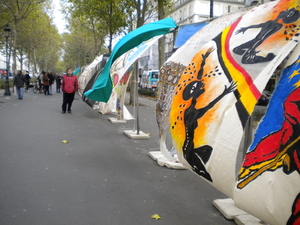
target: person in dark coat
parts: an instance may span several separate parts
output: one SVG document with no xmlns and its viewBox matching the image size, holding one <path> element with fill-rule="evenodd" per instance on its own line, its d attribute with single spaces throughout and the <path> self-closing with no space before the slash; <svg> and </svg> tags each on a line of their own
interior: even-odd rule
<svg viewBox="0 0 300 225">
<path fill-rule="evenodd" d="M 49 95 L 52 95 L 52 85 L 54 82 L 55 78 L 52 72 L 49 70 L 48 73 L 48 75 L 47 75 L 49 79 Z"/>
<path fill-rule="evenodd" d="M 43 79 L 43 83 L 44 93 L 45 95 L 49 95 L 49 84 L 50 78 L 49 80 L 48 75 L 47 73 L 43 71 L 42 73 Z"/>
<path fill-rule="evenodd" d="M 26 71 L 25 78 L 25 82 L 26 88 L 25 86 L 26 91 L 29 89 L 30 81 L 31 78 L 29 74 L 29 71 Z"/>
<path fill-rule="evenodd" d="M 16 87 L 16 91 L 17 93 L 18 99 L 22 100 L 23 98 L 23 91 L 25 80 L 25 76 L 23 75 L 21 70 L 18 70 L 17 74 L 14 78 L 14 81 L 13 82 Z"/>
<path fill-rule="evenodd" d="M 46 72 L 42 71 L 41 73 L 37 78 L 39 86 L 39 93 L 42 93 L 43 91 L 43 74 Z"/>
<path fill-rule="evenodd" d="M 62 79 L 60 74 L 57 74 L 56 77 L 56 92 L 59 93 L 61 92 L 61 79 Z"/>
</svg>

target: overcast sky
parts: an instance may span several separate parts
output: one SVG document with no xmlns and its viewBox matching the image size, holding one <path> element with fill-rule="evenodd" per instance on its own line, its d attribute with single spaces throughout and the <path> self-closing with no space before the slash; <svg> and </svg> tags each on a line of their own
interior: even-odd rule
<svg viewBox="0 0 300 225">
<path fill-rule="evenodd" d="M 66 24 L 62 14 L 60 11 L 60 4 L 59 0 L 52 0 L 53 2 L 53 6 L 55 7 L 54 12 L 54 22 L 57 27 L 60 34 L 61 34 L 67 31 L 66 29 L 66 25 L 64 24 Z"/>
</svg>

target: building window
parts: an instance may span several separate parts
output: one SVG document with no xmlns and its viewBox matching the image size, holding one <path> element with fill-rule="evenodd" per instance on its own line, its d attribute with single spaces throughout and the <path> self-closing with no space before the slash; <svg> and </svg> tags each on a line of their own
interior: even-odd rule
<svg viewBox="0 0 300 225">
<path fill-rule="evenodd" d="M 221 4 L 214 4 L 213 10 L 214 14 L 214 16 L 221 16 L 222 15 L 222 11 L 220 5 Z"/>
<path fill-rule="evenodd" d="M 231 5 L 228 5 L 228 13 L 232 12 L 231 11 Z"/>
<path fill-rule="evenodd" d="M 201 14 L 208 15 L 210 8 L 210 6 L 208 2 L 196 2 L 194 6 L 194 11 L 195 9 L 194 13 L 197 14 Z"/>
<path fill-rule="evenodd" d="M 189 13 L 191 16 L 194 12 L 194 6 L 192 2 L 189 7 Z"/>
</svg>

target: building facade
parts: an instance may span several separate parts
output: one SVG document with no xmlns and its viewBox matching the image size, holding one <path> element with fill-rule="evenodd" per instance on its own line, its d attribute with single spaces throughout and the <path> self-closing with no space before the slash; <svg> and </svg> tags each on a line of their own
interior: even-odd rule
<svg viewBox="0 0 300 225">
<path fill-rule="evenodd" d="M 212 16 L 214 18 L 218 17 L 224 14 L 239 10 L 245 6 L 244 0 L 215 0 L 211 1 L 199 0 L 177 0 L 174 4 L 174 10 L 171 16 L 174 20 L 179 26 L 181 25 L 200 22 L 210 19 L 211 9 L 211 4 L 213 5 Z"/>
</svg>

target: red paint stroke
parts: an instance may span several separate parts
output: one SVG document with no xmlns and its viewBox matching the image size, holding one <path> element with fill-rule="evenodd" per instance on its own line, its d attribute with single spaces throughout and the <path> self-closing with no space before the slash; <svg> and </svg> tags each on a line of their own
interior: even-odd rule
<svg viewBox="0 0 300 225">
<path fill-rule="evenodd" d="M 230 51 L 229 46 L 229 42 L 232 36 L 233 32 L 241 20 L 243 18 L 241 18 L 238 20 L 233 24 L 232 25 L 229 30 L 225 40 L 225 52 L 227 57 L 230 62 L 244 77 L 251 91 L 257 100 L 260 98 L 261 94 L 260 92 L 253 83 L 252 77 L 250 75 L 233 57 Z"/>
</svg>

